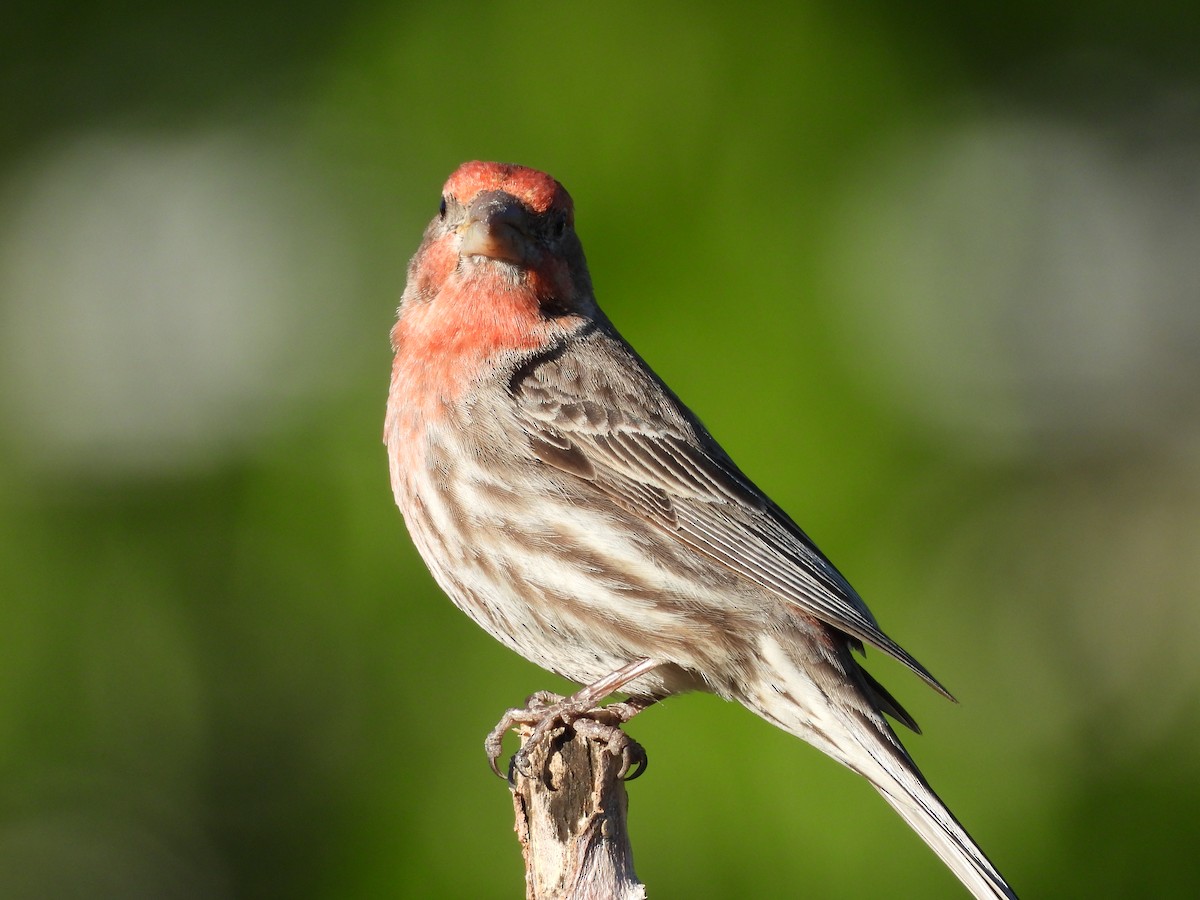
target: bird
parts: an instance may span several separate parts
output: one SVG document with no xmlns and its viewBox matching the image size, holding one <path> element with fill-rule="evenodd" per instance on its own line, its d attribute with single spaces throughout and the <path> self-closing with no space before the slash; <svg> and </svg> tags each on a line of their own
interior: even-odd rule
<svg viewBox="0 0 1200 900">
<path fill-rule="evenodd" d="M 545 172 L 515 164 L 474 161 L 461 164 L 446 180 L 438 208 L 410 262 L 391 339 L 394 354 L 384 429 L 393 493 L 412 540 L 438 585 L 461 610 L 511 651 L 583 687 L 568 699 L 535 695 L 526 709 L 510 711 L 485 742 L 494 769 L 503 732 L 518 721 L 544 729 L 592 717 L 620 725 L 664 697 L 705 690 L 741 705 L 864 777 L 924 840 L 976 898 L 1016 898 L 1014 891 L 925 780 L 887 718 L 919 733 L 916 722 L 858 660 L 869 646 L 899 661 L 939 693 L 954 699 L 930 672 L 882 630 L 861 597 L 800 527 L 744 474 L 696 416 L 626 341 L 597 304 L 568 191 Z M 599 701 L 618 692 L 629 698 L 601 709 Z"/>
</svg>

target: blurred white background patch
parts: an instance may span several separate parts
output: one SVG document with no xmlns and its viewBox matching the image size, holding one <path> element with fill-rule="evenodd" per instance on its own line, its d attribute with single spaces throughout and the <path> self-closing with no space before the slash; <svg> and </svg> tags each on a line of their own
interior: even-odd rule
<svg viewBox="0 0 1200 900">
<path fill-rule="evenodd" d="M 0 391 L 15 432 L 9 436 L 35 466 L 94 474 L 175 471 L 217 459 L 279 424 L 313 391 L 329 389 L 345 349 L 349 317 L 338 299 L 354 295 L 348 253 L 335 205 L 320 193 L 305 164 L 288 155 L 284 143 L 227 134 L 201 134 L 189 138 L 124 135 L 91 136 L 41 156 L 0 190 Z"/>
<path fill-rule="evenodd" d="M 843 297 L 844 326 L 856 356 L 854 366 L 906 410 L 986 455 L 1031 446 L 1074 453 L 1196 438 L 1200 407 L 1200 134 L 1167 117 L 1102 130 L 1027 117 L 973 118 L 894 142 L 869 162 L 832 231 L 829 282 Z"/>
</svg>

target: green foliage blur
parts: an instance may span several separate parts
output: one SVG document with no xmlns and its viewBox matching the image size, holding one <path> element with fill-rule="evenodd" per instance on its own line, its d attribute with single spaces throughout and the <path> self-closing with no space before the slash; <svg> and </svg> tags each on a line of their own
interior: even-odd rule
<svg viewBox="0 0 1200 900">
<path fill-rule="evenodd" d="M 15 0 L 0 32 L 0 898 L 519 898 L 524 888 L 508 793 L 485 766 L 481 739 L 504 710 L 535 690 L 571 687 L 502 649 L 449 604 L 418 560 L 391 498 L 380 435 L 390 362 L 388 335 L 408 262 L 449 171 L 467 158 L 500 159 L 547 169 L 570 189 L 600 301 L 618 326 L 762 486 L 803 525 L 865 596 L 884 628 L 940 677 L 962 702 L 950 705 L 877 653 L 867 661 L 925 729 L 907 743 L 932 783 L 1024 897 L 1193 897 L 1200 874 L 1200 668 L 1194 662 L 1200 603 L 1200 24 L 1192 4 L 638 4 L 156 3 L 73 5 Z M 657 897 L 964 897 L 959 884 L 864 782 L 737 707 L 694 695 L 666 701 L 630 726 L 651 755 L 647 776 L 629 786 L 637 872 Z"/>
</svg>

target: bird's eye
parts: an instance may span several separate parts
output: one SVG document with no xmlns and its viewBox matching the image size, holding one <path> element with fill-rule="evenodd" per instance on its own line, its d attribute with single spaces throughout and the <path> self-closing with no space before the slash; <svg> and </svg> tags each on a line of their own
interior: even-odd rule
<svg viewBox="0 0 1200 900">
<path fill-rule="evenodd" d="M 447 209 L 447 201 L 444 195 L 441 199 L 439 207 L 439 218 L 444 219 L 446 215 Z"/>
<path fill-rule="evenodd" d="M 553 239 L 559 239 L 565 234 L 566 226 L 566 218 L 560 215 L 555 217 L 552 221 L 550 227 L 550 233 Z"/>
</svg>

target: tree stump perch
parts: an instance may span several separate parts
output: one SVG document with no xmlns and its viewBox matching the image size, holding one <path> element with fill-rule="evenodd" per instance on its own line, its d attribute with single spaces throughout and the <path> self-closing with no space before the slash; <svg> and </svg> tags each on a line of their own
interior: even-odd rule
<svg viewBox="0 0 1200 900">
<path fill-rule="evenodd" d="M 553 731 L 527 748 L 528 776 L 514 770 L 513 796 L 516 832 L 522 848 L 526 874 L 526 900 L 644 900 L 647 892 L 635 874 L 627 824 L 628 797 L 622 776 L 623 761 L 604 740 L 590 738 L 572 729 Z M 520 737 L 524 748 L 531 729 L 521 728 Z"/>
</svg>

